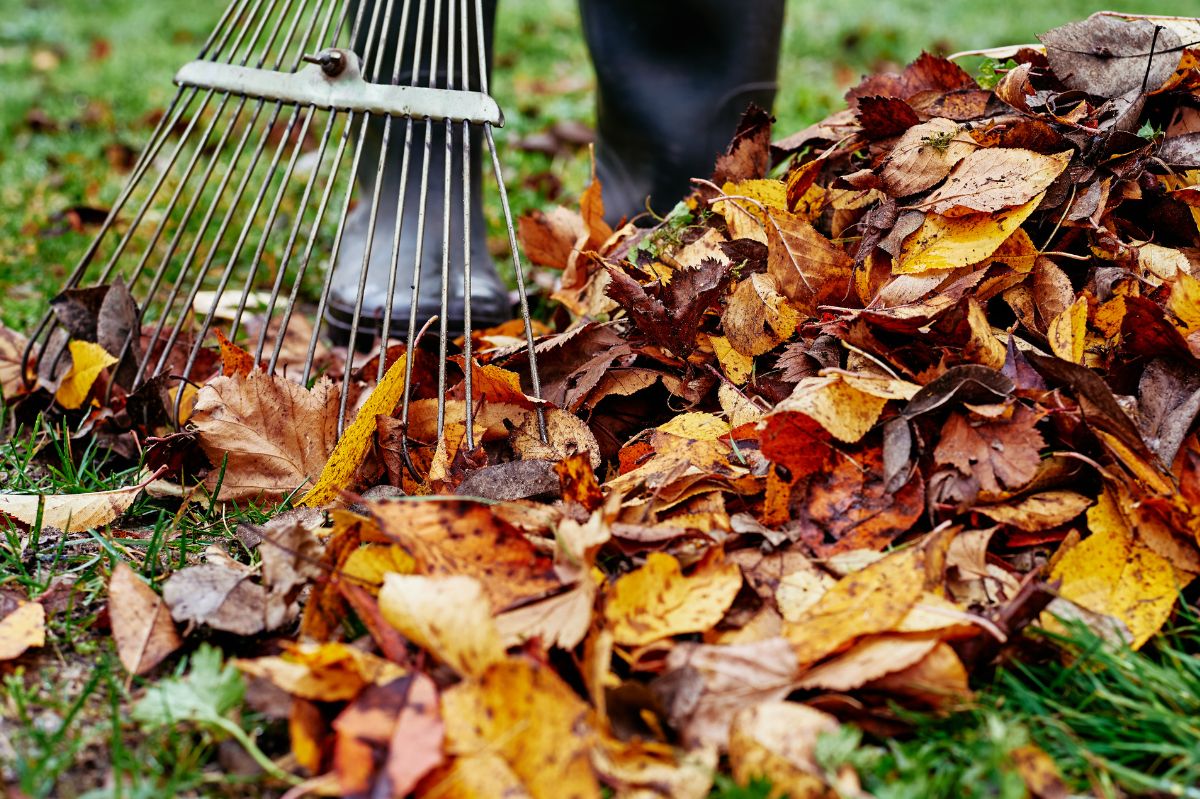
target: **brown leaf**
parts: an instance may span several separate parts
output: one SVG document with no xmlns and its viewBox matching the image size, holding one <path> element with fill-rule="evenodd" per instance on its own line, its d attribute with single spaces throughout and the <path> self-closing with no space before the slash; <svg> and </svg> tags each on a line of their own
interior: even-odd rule
<svg viewBox="0 0 1200 799">
<path fill-rule="evenodd" d="M 368 506 L 383 532 L 406 549 L 417 562 L 419 572 L 431 576 L 466 575 L 480 580 L 493 609 L 498 612 L 520 602 L 546 595 L 559 589 L 561 585 L 550 558 L 538 552 L 518 530 L 495 516 L 487 506 L 467 501 L 441 501 L 437 502 L 374 502 Z"/>
<path fill-rule="evenodd" d="M 207 484 L 214 489 L 223 464 L 224 470 L 219 499 L 226 500 L 280 497 L 318 479 L 336 444 L 339 391 L 330 380 L 321 379 L 310 391 L 292 380 L 255 371 L 244 377 L 218 377 L 201 387 L 190 422 L 199 430 L 199 442 L 215 469 Z"/>
<path fill-rule="evenodd" d="M 0 396 L 8 402 L 26 393 L 24 356 L 27 340 L 23 335 L 0 324 Z"/>
<path fill-rule="evenodd" d="M 123 561 L 119 561 L 110 579 L 108 589 L 108 606 L 113 635 L 121 662 L 130 673 L 139 675 L 147 673 L 178 648 L 182 643 L 167 607 L 159 595 L 148 585 Z"/>
<path fill-rule="evenodd" d="M 925 509 L 924 482 L 919 472 L 897 489 L 888 486 L 883 466 L 881 449 L 868 449 L 852 457 L 837 458 L 831 469 L 812 475 L 793 491 L 793 524 L 802 540 L 821 558 L 856 549 L 883 550 L 896 538 L 910 529 L 921 517 Z"/>
<path fill-rule="evenodd" d="M 40 505 L 42 526 L 55 528 L 68 532 L 78 532 L 101 528 L 113 521 L 125 512 L 145 487 L 143 484 L 115 490 L 77 494 L 56 495 L 0 494 L 0 511 L 30 527 L 37 522 Z"/>
<path fill-rule="evenodd" d="M 42 604 L 35 602 L 21 602 L 0 621 L 0 662 L 11 660 L 18 657 L 30 648 L 43 646 L 45 642 L 45 610 Z"/>
<path fill-rule="evenodd" d="M 943 428 L 942 437 L 934 452 L 935 460 L 939 463 L 952 465 L 963 475 L 975 477 L 983 490 L 993 493 L 1019 488 L 1033 478 L 1040 462 L 1040 451 L 1047 444 L 1035 425 L 1039 416 L 1022 405 L 1017 405 L 1010 419 L 991 420 L 969 417 L 961 413 L 951 414 Z"/>
<path fill-rule="evenodd" d="M 639 330 L 651 341 L 664 343 L 677 355 L 685 357 L 695 348 L 697 333 L 702 316 L 721 294 L 728 279 L 730 264 L 709 257 L 696 266 L 673 271 L 670 282 L 664 286 L 655 283 L 645 288 L 622 269 L 612 266 L 607 267 L 611 282 L 606 293 L 624 308 Z"/>
<path fill-rule="evenodd" d="M 744 708 L 734 719 L 729 744 L 730 766 L 737 784 L 746 785 L 756 779 L 769 781 L 773 789 L 783 792 L 792 799 L 824 799 L 832 795 L 847 795 L 832 790 L 827 784 L 822 766 L 817 761 L 816 753 L 819 737 L 837 732 L 840 726 L 835 717 L 805 705 L 793 702 L 769 701 Z"/>
<path fill-rule="evenodd" d="M 942 118 L 936 118 L 908 129 L 893 146 L 880 168 L 879 173 L 889 194 L 895 197 L 904 197 L 927 190 L 946 178 L 957 163 L 978 147 L 958 123 Z"/>
<path fill-rule="evenodd" d="M 1073 154 L 1070 150 L 1047 156 L 1027 150 L 1011 148 L 977 150 L 966 155 L 954 168 L 945 182 L 922 203 L 930 211 L 947 216 L 959 216 L 980 212 L 994 212 L 1026 203 L 1047 189 L 1066 168 Z"/>
<path fill-rule="evenodd" d="M 566 268 L 577 243 L 585 233 L 583 221 L 579 214 L 562 207 L 556 207 L 546 213 L 537 208 L 519 218 L 518 224 L 521 247 L 526 256 L 532 263 L 561 270 Z"/>
<path fill-rule="evenodd" d="M 1180 38 L 1174 31 L 1145 19 L 1129 20 L 1103 14 L 1095 14 L 1085 20 L 1069 23 L 1038 36 L 1046 47 L 1046 55 L 1056 76 L 1070 88 L 1109 98 L 1116 98 L 1132 91 L 1153 91 L 1163 84 L 1173 73 L 1180 60 Z"/>
<path fill-rule="evenodd" d="M 817 231 L 804 219 L 782 211 L 770 210 L 766 226 L 768 241 L 768 273 L 777 280 L 781 292 L 795 303 L 800 310 L 809 315 L 816 315 L 818 305 L 825 304 L 844 304 L 851 292 L 850 283 L 853 261 L 842 249 Z"/>
<path fill-rule="evenodd" d="M 685 744 L 690 748 L 711 745 L 724 749 L 729 743 L 730 725 L 734 717 L 743 708 L 762 702 L 782 699 L 792 689 L 798 670 L 798 664 L 791 646 L 781 637 L 751 643 L 719 646 L 688 643 L 678 644 L 667 657 L 666 671 L 653 688 L 663 698 L 669 720 L 682 734 Z"/>
</svg>

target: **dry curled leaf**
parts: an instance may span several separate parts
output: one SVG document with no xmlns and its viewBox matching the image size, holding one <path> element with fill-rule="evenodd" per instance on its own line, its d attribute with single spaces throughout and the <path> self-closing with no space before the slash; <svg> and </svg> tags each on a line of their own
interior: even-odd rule
<svg viewBox="0 0 1200 799">
<path fill-rule="evenodd" d="M 642 645 L 675 635 L 706 630 L 721 619 L 742 585 L 742 576 L 736 565 L 716 559 L 705 560 L 689 575 L 683 575 L 679 562 L 669 554 L 650 553 L 643 568 L 622 577 L 613 585 L 605 609 L 605 620 L 618 644 Z"/>
<path fill-rule="evenodd" d="M 226 500 L 279 497 L 316 480 L 333 452 L 337 435 L 338 391 L 331 381 L 323 378 L 310 390 L 288 379 L 255 371 L 244 377 L 216 377 L 201 388 L 190 421 L 199 433 L 199 443 L 215 468 L 207 483 L 213 489 L 220 478 L 220 498 Z"/>
<path fill-rule="evenodd" d="M 176 630 L 169 611 L 159 595 L 148 585 L 124 562 L 119 562 L 113 571 L 108 588 L 108 606 L 113 635 L 121 662 L 130 673 L 141 675 L 151 670 L 183 643 Z"/>
</svg>

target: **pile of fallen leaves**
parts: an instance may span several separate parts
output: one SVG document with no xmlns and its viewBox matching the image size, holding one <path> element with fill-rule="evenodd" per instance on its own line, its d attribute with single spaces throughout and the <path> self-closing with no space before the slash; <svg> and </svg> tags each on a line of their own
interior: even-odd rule
<svg viewBox="0 0 1200 799">
<path fill-rule="evenodd" d="M 1014 49 L 986 88 L 950 60 L 924 55 L 899 74 L 870 76 L 848 94 L 849 108 L 771 146 L 768 115 L 751 111 L 711 178 L 655 227 L 605 225 L 601 186 L 593 181 L 576 212 L 560 208 L 520 220 L 528 258 L 561 272 L 552 289 L 559 308 L 536 342 L 543 398 L 533 398 L 517 324 L 476 333 L 470 397 L 461 381 L 449 391 L 439 437 L 434 356 L 389 348 L 379 384 L 376 363 L 329 365 L 329 375 L 353 369 L 352 423 L 337 441 L 338 385 L 324 377 L 309 388 L 263 372 L 239 346 L 223 340 L 197 390 L 166 380 L 127 396 L 96 320 L 43 387 L 114 440 L 164 431 L 164 407 L 180 406 L 188 427 L 149 443 L 147 484 L 100 496 L 0 498 L 0 509 L 20 520 L 83 530 L 114 520 L 142 489 L 191 501 L 293 498 L 298 509 L 239 533 L 253 566 L 216 547 L 154 589 L 123 567 L 113 572 L 108 607 L 117 648 L 130 672 L 145 674 L 203 628 L 235 634 L 234 664 L 289 722 L 291 758 L 264 767 L 306 775 L 305 791 L 380 796 L 600 796 L 705 797 L 719 769 L 743 783 L 761 775 L 788 796 L 862 795 L 853 771 L 823 771 L 813 753 L 818 736 L 847 721 L 895 731 L 897 707 L 948 709 L 970 700 L 970 674 L 1019 653 L 1022 629 L 1072 619 L 1137 648 L 1155 635 L 1200 569 L 1200 436 L 1200 61 L 1200 23 L 1096 17 L 1046 33 L 1042 49 Z M 1011 758 L 1032 795 L 1065 796 L 1048 756 L 1028 745 Z M 180 681 L 150 689 L 137 712 L 160 723 L 194 718 Z M 9 658 L 12 630 L 38 627 L 32 602 L 0 621 Z M 413 395 L 405 423 L 398 405 L 410 356 Z M 214 686 L 227 680 L 207 649 L 198 652 Z M 15 386 L 26 366 L 18 361 L 0 374 Z"/>
</svg>

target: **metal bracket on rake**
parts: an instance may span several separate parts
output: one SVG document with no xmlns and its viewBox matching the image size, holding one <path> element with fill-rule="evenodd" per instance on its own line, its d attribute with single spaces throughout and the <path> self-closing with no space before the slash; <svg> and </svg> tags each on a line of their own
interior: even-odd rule
<svg viewBox="0 0 1200 799">
<path fill-rule="evenodd" d="M 503 112 L 493 98 L 481 92 L 371 83 L 362 78 L 358 57 L 350 50 L 330 48 L 316 55 L 304 55 L 307 65 L 292 74 L 269 70 L 203 60 L 190 61 L 177 72 L 174 80 L 178 85 L 303 106 L 392 116 L 504 126 Z"/>
</svg>

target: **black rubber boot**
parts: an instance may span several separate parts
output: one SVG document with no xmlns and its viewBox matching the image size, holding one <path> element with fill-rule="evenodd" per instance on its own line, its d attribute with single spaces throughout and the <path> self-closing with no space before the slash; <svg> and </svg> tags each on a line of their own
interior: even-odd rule
<svg viewBox="0 0 1200 799">
<path fill-rule="evenodd" d="M 646 210 L 647 196 L 655 213 L 665 215 L 690 189 L 690 178 L 710 176 L 716 157 L 725 150 L 744 111 L 751 102 L 769 110 L 774 100 L 785 0 L 694 0 L 684 3 L 667 0 L 579 0 L 583 27 L 597 76 L 597 173 L 603 187 L 606 216 L 611 223 Z"/>
<path fill-rule="evenodd" d="M 326 317 L 334 341 L 347 341 L 365 261 L 367 268 L 363 294 L 359 342 L 360 347 L 381 331 L 392 273 L 396 269 L 389 336 L 402 339 L 408 333 L 418 240 L 421 244 L 420 279 L 416 317 L 417 327 L 440 312 L 443 256 L 443 203 L 445 194 L 446 122 L 429 122 L 429 168 L 421 236 L 421 192 L 427 122 L 414 119 L 411 138 L 405 157 L 406 120 L 393 118 L 383 159 L 382 186 L 368 260 L 366 256 L 374 195 L 385 134 L 385 120 L 376 117 L 368 126 L 358 173 L 358 203 L 350 213 L 334 268 Z M 415 81 L 412 66 L 417 34 L 417 3 L 412 3 L 405 30 L 401 30 L 401 1 L 394 2 L 390 30 L 381 52 L 379 42 L 367 42 L 372 16 L 380 6 L 375 27 L 381 27 L 387 4 L 382 0 L 363 0 L 362 21 L 354 48 L 361 58 L 370 46 L 373 55 L 364 63 L 364 76 L 373 82 L 393 82 L 397 43 L 405 41 L 397 84 L 447 88 L 447 2 L 443 2 L 437 70 L 430 71 L 433 2 L 427 4 L 421 55 Z M 486 146 L 478 129 L 471 134 L 470 159 L 471 189 L 470 249 L 471 259 L 471 322 L 474 330 L 496 325 L 514 316 L 507 292 L 487 251 L 481 180 Z M 461 335 L 464 326 L 463 269 L 462 123 L 452 123 L 450 183 L 450 266 L 448 315 L 450 335 Z M 489 76 L 496 0 L 484 0 L 484 27 Z M 472 18 L 468 64 L 470 68 L 469 89 L 479 91 L 474 22 Z M 461 18 L 455 22 L 455 79 L 457 88 L 463 88 L 461 45 Z M 393 252 L 403 172 L 407 162 L 398 253 Z M 352 3 L 352 17 L 360 10 Z"/>
</svg>

